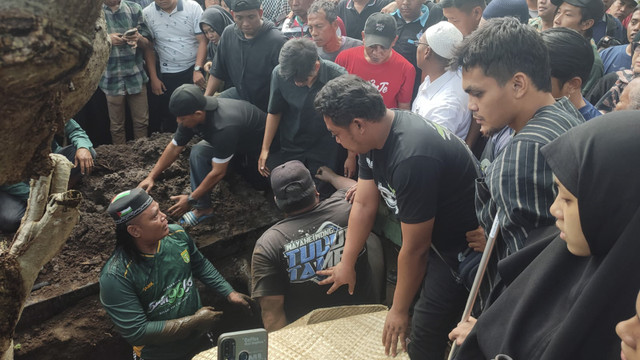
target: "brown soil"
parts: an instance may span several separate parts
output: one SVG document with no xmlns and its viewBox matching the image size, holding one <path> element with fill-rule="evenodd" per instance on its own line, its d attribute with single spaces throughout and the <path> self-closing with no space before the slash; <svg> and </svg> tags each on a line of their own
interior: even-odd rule
<svg viewBox="0 0 640 360">
<path fill-rule="evenodd" d="M 170 140 L 172 134 L 154 134 L 151 138 L 130 142 L 125 145 L 104 145 L 95 149 L 98 155 L 93 173 L 85 177 L 77 188 L 85 197 L 80 207 L 81 217 L 70 238 L 59 254 L 42 269 L 36 283 L 44 286 L 33 292 L 27 302 L 27 306 L 67 293 L 97 281 L 101 268 L 112 252 L 115 244 L 114 225 L 106 210 L 111 198 L 121 191 L 134 187 L 145 178 Z M 56 358 L 79 358 L 103 348 L 108 349 L 112 337 L 118 340 L 111 341 L 122 345 L 122 340 L 115 333 L 95 295 L 79 301 L 77 305 L 56 316 L 40 326 L 23 328 L 16 335 L 16 343 L 21 343 L 22 349 L 16 352 L 16 358 L 50 358 L 37 356 L 40 348 L 65 349 L 73 348 L 79 350 L 62 356 L 60 352 L 49 353 Z M 280 215 L 269 196 L 254 189 L 237 174 L 230 173 L 215 187 L 212 196 L 215 215 L 214 219 L 187 230 L 200 246 L 208 245 L 222 239 L 229 239 L 240 234 L 263 228 L 277 221 Z M 150 193 L 165 211 L 173 204 L 169 196 L 190 193 L 188 170 L 188 147 L 177 161 L 159 177 Z M 243 251 L 242 257 L 248 258 L 247 247 L 243 249 L 234 248 L 230 243 L 231 252 Z M 76 345 L 74 338 L 92 339 Z M 249 236 L 255 241 L 256 234 L 251 232 Z M 84 348 L 93 349 L 88 352 L 79 351 Z M 104 358 L 121 358 L 117 355 Z"/>
</svg>

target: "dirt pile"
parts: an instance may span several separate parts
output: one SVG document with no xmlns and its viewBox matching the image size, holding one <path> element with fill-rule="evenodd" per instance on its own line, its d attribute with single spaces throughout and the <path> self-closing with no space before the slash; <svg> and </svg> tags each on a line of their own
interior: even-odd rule
<svg viewBox="0 0 640 360">
<path fill-rule="evenodd" d="M 118 192 L 134 187 L 145 178 L 171 139 L 172 134 L 155 134 L 149 138 L 137 140 L 123 145 L 104 145 L 96 148 L 97 157 L 93 174 L 84 177 L 78 188 L 84 198 L 80 207 L 81 217 L 70 238 L 59 254 L 43 268 L 36 282 L 37 290 L 33 291 L 26 306 L 49 300 L 92 284 L 94 293 L 100 270 L 113 251 L 115 241 L 114 222 L 105 211 L 110 201 Z M 234 239 L 234 241 L 221 241 L 216 248 L 217 256 L 237 255 L 246 258 L 250 255 L 250 249 L 262 229 L 274 223 L 281 216 L 269 195 L 255 190 L 240 175 L 230 172 L 214 189 L 212 196 L 215 218 L 187 230 L 200 247 L 226 239 Z M 22 350 L 16 352 L 16 356 L 41 346 L 55 348 L 75 337 L 87 337 L 81 332 L 85 332 L 89 335 L 85 348 L 91 349 L 102 339 L 115 336 L 113 330 L 95 297 L 90 297 L 52 319 L 48 328 L 46 323 L 35 327 L 23 327 L 16 336 L 16 342 L 22 341 Z M 178 160 L 158 178 L 151 194 L 165 212 L 172 204 L 170 196 L 190 193 L 188 162 L 189 147 L 188 146 Z M 93 334 L 87 329 L 91 327 L 92 322 L 102 335 Z M 41 343 L 39 334 L 47 334 L 49 343 Z M 60 336 L 60 328 L 73 329 Z M 205 255 L 211 256 L 211 251 L 204 250 Z M 220 269 L 224 276 L 226 269 Z M 245 244 L 240 246 L 234 242 Z M 50 343 L 52 337 L 55 344 Z"/>
</svg>

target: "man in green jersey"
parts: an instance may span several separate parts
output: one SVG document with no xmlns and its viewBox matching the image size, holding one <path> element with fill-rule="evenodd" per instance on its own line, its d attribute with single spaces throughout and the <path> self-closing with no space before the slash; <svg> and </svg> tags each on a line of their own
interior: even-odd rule
<svg viewBox="0 0 640 360">
<path fill-rule="evenodd" d="M 143 359 L 189 359 L 208 345 L 206 333 L 222 314 L 210 307 L 203 307 L 194 281 L 195 277 L 214 289 L 231 303 L 251 311 L 250 298 L 235 291 L 206 258 L 199 251 L 194 242 L 181 226 L 168 224 L 166 215 L 159 210 L 158 204 L 142 189 L 138 188 L 120 193 L 114 197 L 107 211 L 115 220 L 117 241 L 115 251 L 102 270 L 100 277 L 100 300 L 114 323 L 118 332 L 134 347 L 135 355 Z"/>
</svg>

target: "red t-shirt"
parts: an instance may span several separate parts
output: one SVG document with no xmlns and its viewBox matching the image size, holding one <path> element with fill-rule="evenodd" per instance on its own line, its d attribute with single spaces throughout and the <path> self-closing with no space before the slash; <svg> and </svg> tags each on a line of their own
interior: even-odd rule
<svg viewBox="0 0 640 360">
<path fill-rule="evenodd" d="M 370 81 L 378 90 L 382 96 L 385 104 L 387 108 L 397 108 L 399 103 L 411 103 L 415 77 L 415 68 L 402 56 L 393 50 L 390 58 L 387 62 L 380 64 L 371 64 L 365 59 L 364 52 L 364 46 L 360 46 L 341 51 L 334 62 L 344 67 L 350 73 L 358 76 L 367 81 Z"/>
</svg>

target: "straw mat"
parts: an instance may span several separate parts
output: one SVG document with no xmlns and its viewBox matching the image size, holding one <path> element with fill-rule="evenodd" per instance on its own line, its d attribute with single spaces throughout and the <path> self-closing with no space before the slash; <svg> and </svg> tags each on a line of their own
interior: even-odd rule
<svg viewBox="0 0 640 360">
<path fill-rule="evenodd" d="M 362 360 L 391 359 L 384 354 L 384 348 L 381 342 L 383 328 L 388 309 L 381 305 L 360 305 L 358 306 L 346 306 L 315 310 L 293 323 L 282 329 L 269 334 L 268 343 L 269 343 L 268 356 L 270 360 L 294 360 L 298 359 L 311 360 Z M 217 360 L 217 349 L 213 348 L 197 355 L 193 360 Z M 403 352 L 394 359 L 409 359 L 408 355 Z"/>
</svg>

